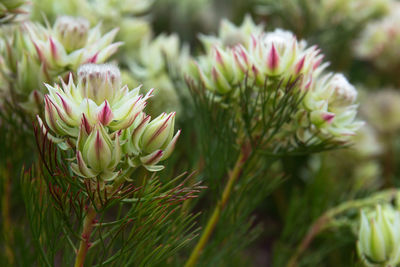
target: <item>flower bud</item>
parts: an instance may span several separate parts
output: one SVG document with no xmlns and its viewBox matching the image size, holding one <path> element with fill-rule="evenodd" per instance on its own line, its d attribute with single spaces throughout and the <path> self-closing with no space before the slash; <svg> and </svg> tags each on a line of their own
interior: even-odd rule
<svg viewBox="0 0 400 267">
<path fill-rule="evenodd" d="M 90 27 L 89 21 L 83 18 L 76 18 L 68 16 L 59 16 L 55 22 L 54 27 L 58 39 L 65 48 L 66 52 L 70 52 L 78 49 L 83 48 L 87 41 L 88 34 Z"/>
<path fill-rule="evenodd" d="M 79 84 L 80 82 L 79 88 L 82 90 L 81 95 L 85 98 L 89 98 L 93 100 L 97 105 L 101 104 L 104 100 L 108 100 L 109 102 L 113 103 L 116 98 L 120 97 L 119 93 L 121 92 L 121 77 L 120 70 L 115 65 L 109 64 L 92 64 L 88 63 L 79 67 L 77 72 L 78 76 Z"/>
<path fill-rule="evenodd" d="M 332 99 L 331 104 L 340 107 L 350 105 L 354 103 L 357 97 L 357 92 L 353 85 L 350 84 L 344 76 L 343 74 L 335 74 L 331 79 L 330 83 L 328 84 L 328 88 L 326 88 L 327 94 L 332 94 Z"/>
<path fill-rule="evenodd" d="M 121 158 L 121 150 L 119 140 L 119 132 L 114 137 L 114 141 L 110 137 L 102 124 L 97 124 L 88 135 L 84 122 L 81 123 L 77 144 L 76 157 L 76 162 L 71 165 L 73 171 L 78 175 L 85 178 L 91 178 L 99 175 L 104 180 L 108 181 L 114 179 L 118 173 L 114 171 Z"/>
<path fill-rule="evenodd" d="M 334 137 L 337 141 L 343 141 L 348 140 L 350 136 L 354 136 L 356 132 L 364 123 L 355 119 L 357 112 L 357 107 L 354 103 L 357 96 L 357 93 L 355 89 L 345 78 L 342 74 L 327 74 L 317 78 L 304 98 L 303 104 L 310 113 L 310 122 L 318 129 L 320 137 L 324 139 L 330 137 L 330 138 Z"/>
<path fill-rule="evenodd" d="M 170 141 L 172 137 L 174 130 L 175 113 L 168 114 L 164 113 L 159 116 L 153 120 L 147 125 L 145 130 L 144 130 L 140 145 L 142 149 L 145 153 L 150 153 L 157 149 L 162 149 L 166 147 Z"/>
<path fill-rule="evenodd" d="M 155 165 L 159 162 L 168 158 L 173 151 L 177 140 L 180 134 L 180 129 L 174 136 L 174 127 L 175 113 L 171 113 L 169 114 L 163 113 L 152 121 L 150 121 L 150 117 L 143 114 L 141 118 L 136 125 L 132 125 L 132 131 L 126 146 L 128 153 L 132 153 L 136 157 L 131 162 L 135 167 L 141 164 L 150 171 L 158 171 L 164 168 L 160 165 Z"/>
<path fill-rule="evenodd" d="M 398 50 L 400 43 L 400 30 L 398 26 L 400 23 L 400 4 L 396 1 L 388 1 L 391 12 L 382 18 L 383 19 L 373 21 L 367 24 L 356 43 L 355 48 L 355 55 L 362 59 L 370 61 L 377 67 L 386 72 L 394 75 L 394 78 L 398 78 L 396 70 L 400 67 L 399 63 L 400 57 Z"/>
<path fill-rule="evenodd" d="M 365 264 L 369 266 L 397 266 L 400 262 L 400 213 L 391 208 L 384 209 L 380 206 L 377 206 L 374 214 L 368 218 L 364 212 L 361 212 L 360 225 L 357 244 L 358 254 Z"/>
<path fill-rule="evenodd" d="M 232 48 L 238 45 L 242 45 L 247 49 L 250 44 L 250 40 L 248 37 L 252 34 L 256 36 L 260 35 L 263 31 L 264 27 L 261 23 L 260 25 L 255 24 L 250 15 L 246 15 L 241 25 L 239 26 L 234 25 L 233 23 L 226 19 L 221 20 L 218 33 L 218 37 L 205 35 L 200 35 L 200 40 L 206 49 L 209 50 L 214 46 L 218 45 L 225 48 L 230 47 Z"/>
</svg>

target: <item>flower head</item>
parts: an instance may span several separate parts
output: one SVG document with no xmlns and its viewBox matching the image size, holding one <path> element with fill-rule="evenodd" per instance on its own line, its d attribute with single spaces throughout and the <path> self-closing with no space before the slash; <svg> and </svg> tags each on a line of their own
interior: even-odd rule
<svg viewBox="0 0 400 267">
<path fill-rule="evenodd" d="M 206 50 L 210 49 L 214 46 L 229 47 L 233 47 L 240 44 L 247 48 L 249 47 L 251 39 L 247 38 L 251 35 L 257 36 L 261 34 L 264 30 L 264 26 L 255 24 L 250 15 L 246 15 L 241 25 L 239 26 L 234 25 L 233 23 L 226 19 L 222 20 L 219 27 L 218 36 L 203 35 L 201 34 L 199 38 Z"/>
<path fill-rule="evenodd" d="M 382 90 L 368 94 L 361 106 L 361 111 L 367 120 L 369 124 L 381 133 L 388 134 L 394 133 L 400 129 L 400 94 L 397 90 L 389 89 L 382 89 Z"/>
<path fill-rule="evenodd" d="M 392 8 L 392 12 L 387 16 L 380 20 L 374 21 L 368 24 L 356 43 L 355 50 L 357 56 L 362 59 L 371 61 L 373 63 L 379 68 L 384 70 L 390 72 L 399 68 L 400 53 L 398 48 L 400 44 L 400 30 L 398 26 L 400 23 L 400 4 L 395 2 L 394 1 Z M 397 75 L 396 70 L 394 74 Z"/>
<path fill-rule="evenodd" d="M 180 133 L 179 130 L 174 136 L 174 123 L 175 113 L 168 114 L 164 113 L 152 121 L 149 116 L 144 113 L 147 99 L 152 96 L 152 89 L 145 95 L 138 94 L 140 87 L 131 90 L 126 86 L 121 86 L 121 77 L 119 69 L 115 66 L 110 64 L 87 64 L 80 67 L 77 74 L 78 83 L 74 83 L 72 73 L 67 84 L 61 80 L 61 86 L 57 84 L 53 86 L 47 85 L 48 92 L 45 96 L 45 120 L 51 131 L 47 136 L 63 149 L 74 151 L 75 157 L 71 167 L 74 173 L 83 178 L 99 177 L 104 182 L 110 182 L 118 177 L 123 177 L 133 169 L 143 166 L 150 171 L 158 171 L 163 169 L 159 162 L 169 157 L 173 150 Z M 40 124 L 43 125 L 42 119 L 38 118 Z M 121 165 L 127 167 L 121 169 Z"/>
<path fill-rule="evenodd" d="M 87 41 L 89 31 L 90 27 L 89 21 L 85 19 L 81 18 L 75 18 L 68 16 L 61 16 L 57 18 L 57 19 L 54 25 L 55 32 L 57 36 L 57 38 L 64 47 L 67 53 L 84 47 Z"/>
<path fill-rule="evenodd" d="M 329 136 L 333 136 L 340 140 L 344 140 L 348 139 L 347 137 L 355 135 L 356 132 L 364 123 L 356 120 L 357 110 L 357 105 L 354 104 L 358 93 L 342 74 L 334 74 L 330 73 L 322 76 L 314 83 L 310 90 L 305 96 L 303 104 L 305 109 L 310 113 L 310 121 L 313 125 L 313 129 L 312 131 L 324 138 L 328 138 Z"/>
<path fill-rule="evenodd" d="M 141 120 L 139 120 L 137 125 L 131 126 L 125 133 L 128 140 L 125 149 L 127 152 L 133 156 L 129 161 L 132 166 L 142 165 L 147 169 L 151 171 L 156 171 L 165 168 L 161 165 L 156 165 L 161 161 L 167 159 L 173 151 L 178 138 L 180 134 L 180 130 L 174 135 L 175 113 L 163 113 L 151 121 L 150 116 L 143 114 Z"/>
<path fill-rule="evenodd" d="M 88 64 L 78 68 L 78 83 L 75 84 L 71 74 L 68 84 L 62 82 L 61 86 L 57 84 L 54 86 L 46 85 L 49 92 L 45 97 L 45 114 L 47 123 L 54 132 L 59 135 L 67 135 L 73 137 L 78 137 L 78 128 L 83 120 L 87 128 L 91 128 L 99 123 L 106 127 L 112 131 L 128 128 L 142 112 L 146 104 L 146 100 L 151 96 L 151 91 L 144 96 L 139 94 L 140 87 L 131 90 L 126 86 L 121 86 L 121 82 L 120 73 L 117 67 L 109 64 L 98 65 L 92 64 Z"/>
<path fill-rule="evenodd" d="M 35 47 L 38 58 L 50 73 L 55 73 L 60 74 L 59 72 L 65 68 L 75 71 L 79 66 L 85 63 L 101 63 L 108 59 L 113 54 L 122 43 L 112 43 L 119 29 L 115 29 L 102 36 L 100 30 L 100 25 L 97 25 L 95 28 L 89 29 L 89 22 L 82 18 L 78 18 L 65 16 L 57 17 L 56 22 L 52 28 L 47 28 L 39 24 L 26 23 L 25 26 Z"/>
<path fill-rule="evenodd" d="M 209 91 L 209 95 L 216 96 L 217 101 L 225 101 L 224 104 L 233 105 L 238 101 L 240 90 L 245 82 L 250 85 L 255 95 L 264 90 L 283 99 L 284 95 L 288 93 L 297 93 L 304 96 L 297 106 L 293 120 L 283 126 L 285 130 L 278 134 L 280 140 L 291 142 L 286 137 L 296 131 L 296 138 L 302 142 L 315 138 L 320 140 L 333 139 L 340 143 L 348 140 L 363 124 L 354 119 L 357 113 L 356 97 L 357 91 L 342 74 L 326 74 L 325 70 L 329 64 L 323 62 L 323 55 L 316 46 L 308 47 L 304 40 L 298 40 L 291 32 L 278 29 L 271 32 L 264 32 L 258 33 L 258 29 L 247 33 L 247 45 L 237 44 L 232 47 L 222 45 L 221 42 L 216 42 L 193 62 L 189 69 L 190 76 L 197 82 L 201 84 Z M 258 108 L 269 111 L 268 103 L 263 103 L 264 107 Z M 286 92 L 285 86 L 290 86 L 290 92 Z"/>
</svg>

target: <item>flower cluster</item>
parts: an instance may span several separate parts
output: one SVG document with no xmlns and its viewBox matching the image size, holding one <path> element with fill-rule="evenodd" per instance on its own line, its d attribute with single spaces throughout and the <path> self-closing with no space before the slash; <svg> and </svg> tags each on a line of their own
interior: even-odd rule
<svg viewBox="0 0 400 267">
<path fill-rule="evenodd" d="M 355 48 L 356 55 L 360 58 L 372 61 L 378 68 L 391 71 L 400 68 L 400 52 L 398 48 L 400 44 L 400 30 L 398 25 L 400 25 L 400 3 L 394 3 L 390 14 L 382 19 L 377 21 L 371 22 L 362 33 Z"/>
<path fill-rule="evenodd" d="M 122 43 L 112 43 L 119 29 L 115 29 L 102 36 L 99 25 L 91 29 L 89 23 L 86 19 L 66 16 L 59 16 L 51 29 L 47 28 L 39 24 L 27 23 L 26 28 L 37 52 L 38 57 L 41 63 L 44 67 L 46 71 L 53 75 L 60 75 L 64 69 L 75 70 L 81 65 L 85 63 L 100 63 L 104 62 L 113 54 L 117 51 L 117 49 Z"/>
<path fill-rule="evenodd" d="M 112 43 L 117 32 L 117 28 L 102 36 L 99 25 L 91 29 L 88 21 L 82 18 L 63 16 L 59 17 L 51 28 L 45 27 L 39 24 L 27 22 L 18 27 L 13 28 L 12 38 L 6 40 L 2 51 L 2 55 L 5 60 L 5 67 L 3 73 L 10 82 L 9 90 L 14 91 L 9 95 L 14 95 L 18 96 L 17 102 L 31 114 L 37 114 L 41 107 L 38 110 L 38 103 L 42 102 L 42 95 L 45 91 L 44 82 L 53 83 L 59 75 L 66 79 L 69 72 L 75 72 L 79 66 L 85 63 L 101 63 L 105 61 L 113 54 L 122 43 Z"/>
<path fill-rule="evenodd" d="M 359 256 L 362 259 L 366 266 L 397 266 L 400 262 L 400 213 L 390 206 L 381 207 L 377 205 L 375 213 L 367 215 L 365 212 L 361 212 L 359 232 L 357 246 Z"/>
<path fill-rule="evenodd" d="M 181 131 L 178 131 L 174 136 L 174 121 L 175 113 L 163 114 L 154 119 L 144 113 L 146 102 L 152 95 L 152 89 L 145 95 L 138 94 L 140 87 L 131 90 L 126 86 L 121 86 L 121 77 L 119 69 L 115 65 L 105 64 L 100 65 L 92 64 L 87 64 L 80 67 L 77 72 L 78 80 L 76 84 L 71 74 L 67 84 L 62 81 L 61 85 L 55 84 L 54 86 L 46 85 L 49 93 L 45 97 L 45 120 L 53 135 L 48 135 L 52 140 L 58 143 L 62 149 L 73 149 L 75 153 L 75 159 L 71 166 L 73 171 L 78 175 L 86 178 L 99 177 L 104 181 L 111 181 L 140 166 L 144 166 L 148 171 L 159 171 L 164 167 L 156 164 L 170 156 Z M 123 174 L 118 168 L 118 164 L 128 164 L 131 168 L 125 168 Z"/>
<path fill-rule="evenodd" d="M 293 122 L 285 127 L 297 132 L 297 138 L 304 142 L 316 136 L 321 139 L 332 138 L 339 142 L 346 141 L 363 124 L 355 120 L 357 105 L 355 105 L 357 91 L 342 74 L 325 73 L 328 63 L 322 63 L 323 56 L 316 46 L 307 47 L 306 41 L 299 40 L 290 32 L 278 29 L 273 32 L 263 32 L 258 35 L 259 27 L 252 26 L 255 30 L 255 34 L 246 34 L 247 41 L 231 46 L 225 46 L 220 42 L 213 42 L 212 47 L 206 50 L 206 54 L 198 57 L 190 66 L 190 76 L 196 81 L 203 84 L 210 93 L 221 96 L 217 99 L 236 98 L 244 81 L 254 85 L 252 89 L 256 91 L 265 90 L 278 90 L 280 94 L 284 94 L 283 88 L 286 84 L 295 82 L 294 90 L 305 95 L 299 106 Z"/>
<path fill-rule="evenodd" d="M 124 54 L 118 59 L 124 61 L 127 57 L 131 57 L 139 47 L 142 39 L 151 35 L 152 30 L 148 18 L 144 16 L 149 10 L 155 0 L 120 0 L 117 5 L 115 0 L 72 0 L 68 1 L 48 0 L 33 0 L 31 15 L 32 19 L 37 20 L 43 20 L 43 13 L 49 21 L 55 21 L 61 10 L 63 14 L 77 16 L 86 18 L 92 26 L 102 21 L 102 26 L 103 30 L 111 30 L 116 27 L 120 28 L 115 39 L 123 42 L 124 46 L 119 49 Z"/>
</svg>

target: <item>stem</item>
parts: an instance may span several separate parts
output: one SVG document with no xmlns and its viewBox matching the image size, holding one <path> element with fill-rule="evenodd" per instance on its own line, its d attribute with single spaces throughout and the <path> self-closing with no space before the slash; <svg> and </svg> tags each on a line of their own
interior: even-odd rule
<svg viewBox="0 0 400 267">
<path fill-rule="evenodd" d="M 2 197 L 2 211 L 3 227 L 3 231 L 5 247 L 5 253 L 9 264 L 12 265 L 14 264 L 14 255 L 12 247 L 13 239 L 13 233 L 12 224 L 10 216 L 10 212 L 11 186 L 11 174 L 12 166 L 8 161 L 7 168 L 3 170 L 4 176 L 4 191 Z"/>
<path fill-rule="evenodd" d="M 83 267 L 84 265 L 85 260 L 87 252 L 89 249 L 91 245 L 90 240 L 90 236 L 92 232 L 93 227 L 95 218 L 96 217 L 96 213 L 95 209 L 91 206 L 89 206 L 88 209 L 86 216 L 84 220 L 84 223 L 81 236 L 82 238 L 80 242 L 79 250 L 78 250 L 75 262 L 75 267 Z"/>
<path fill-rule="evenodd" d="M 221 200 L 217 204 L 211 216 L 208 221 L 206 226 L 199 240 L 184 267 L 193 267 L 197 262 L 203 249 L 207 243 L 211 236 L 219 220 L 222 211 L 226 205 L 228 201 L 234 185 L 236 181 L 240 175 L 243 166 L 247 159 L 248 154 L 241 151 L 236 162 L 234 167 L 232 171 L 230 172 L 228 181 L 224 189 Z"/>
</svg>

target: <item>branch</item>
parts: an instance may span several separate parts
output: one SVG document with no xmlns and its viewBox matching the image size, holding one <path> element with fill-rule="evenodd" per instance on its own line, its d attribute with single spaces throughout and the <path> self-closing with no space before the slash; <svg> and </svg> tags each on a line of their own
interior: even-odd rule
<svg viewBox="0 0 400 267">
<path fill-rule="evenodd" d="M 206 245 L 212 234 L 219 220 L 222 211 L 227 204 L 231 193 L 233 188 L 236 181 L 239 177 L 242 171 L 244 164 L 247 160 L 249 156 L 250 152 L 243 148 L 238 157 L 237 161 L 234 166 L 233 170 L 230 172 L 228 182 L 223 192 L 221 199 L 217 204 L 212 215 L 209 219 L 207 223 L 206 227 L 194 249 L 184 267 L 194 267 L 202 251 Z"/>
<path fill-rule="evenodd" d="M 77 255 L 75 262 L 75 267 L 83 267 L 85 260 L 87 252 L 91 246 L 90 239 L 96 215 L 97 215 L 94 208 L 90 205 L 89 205 L 87 213 L 85 218 L 81 237 L 82 237 Z"/>
</svg>

